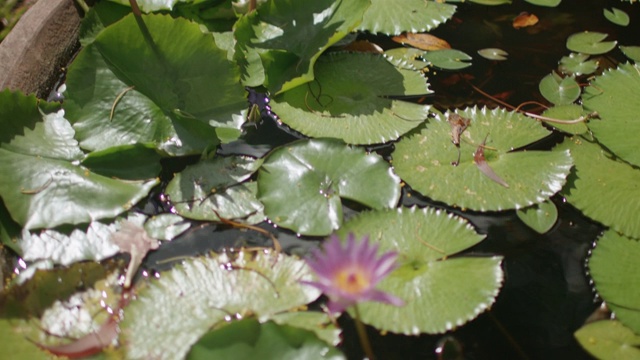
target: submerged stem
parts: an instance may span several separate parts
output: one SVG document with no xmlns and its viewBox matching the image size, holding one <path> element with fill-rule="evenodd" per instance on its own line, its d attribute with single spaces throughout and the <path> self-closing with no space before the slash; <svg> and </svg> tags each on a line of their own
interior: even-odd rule
<svg viewBox="0 0 640 360">
<path fill-rule="evenodd" d="M 357 304 L 354 304 L 353 307 L 355 314 L 355 323 L 360 342 L 365 354 L 369 360 L 375 360 L 375 358 L 369 339 L 367 335 L 365 326 L 360 319 L 360 315 L 359 310 Z"/>
</svg>

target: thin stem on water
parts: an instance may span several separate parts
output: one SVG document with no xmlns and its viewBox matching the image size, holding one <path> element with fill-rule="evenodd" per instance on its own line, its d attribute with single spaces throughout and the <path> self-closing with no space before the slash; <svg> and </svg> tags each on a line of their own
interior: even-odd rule
<svg viewBox="0 0 640 360">
<path fill-rule="evenodd" d="M 365 326 L 360 319 L 359 307 L 355 303 L 353 306 L 355 314 L 355 323 L 360 342 L 365 354 L 369 360 L 375 360 L 375 358 L 366 330 Z"/>
</svg>

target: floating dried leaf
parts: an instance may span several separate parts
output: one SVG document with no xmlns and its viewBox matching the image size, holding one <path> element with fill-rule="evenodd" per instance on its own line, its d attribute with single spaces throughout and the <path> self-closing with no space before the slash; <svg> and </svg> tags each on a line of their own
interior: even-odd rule
<svg viewBox="0 0 640 360">
<path fill-rule="evenodd" d="M 521 12 L 513 21 L 513 27 L 516 29 L 532 26 L 538 23 L 539 19 L 538 18 L 535 14 L 530 14 L 527 12 Z"/>
<path fill-rule="evenodd" d="M 451 48 L 450 44 L 446 41 L 435 36 L 428 34 L 407 33 L 392 37 L 393 41 L 403 44 L 408 44 L 416 48 L 429 51 L 436 50 L 449 49 Z"/>
</svg>

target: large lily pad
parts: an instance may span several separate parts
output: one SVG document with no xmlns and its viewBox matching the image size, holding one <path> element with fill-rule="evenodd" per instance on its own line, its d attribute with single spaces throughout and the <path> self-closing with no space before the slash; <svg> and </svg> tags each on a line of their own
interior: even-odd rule
<svg viewBox="0 0 640 360">
<path fill-rule="evenodd" d="M 263 222 L 262 205 L 256 198 L 257 187 L 254 182 L 245 182 L 259 167 L 263 162 L 248 157 L 235 156 L 205 160 L 188 167 L 180 173 L 176 174 L 167 186 L 166 191 L 174 205 L 175 210 L 182 216 L 193 219 L 219 221 L 219 216 L 225 219 L 243 218 L 258 213 L 258 217 L 254 217 L 255 222 Z"/>
<path fill-rule="evenodd" d="M 429 106 L 416 104 L 390 98 L 388 96 L 416 95 L 431 93 L 425 79 L 416 71 L 398 69 L 381 56 L 367 53 L 341 53 L 333 55 L 321 57 L 315 68 L 316 77 L 314 81 L 298 87 L 272 99 L 271 104 L 273 110 L 285 124 L 306 135 L 313 137 L 334 137 L 352 144 L 371 144 L 392 141 L 421 124 L 428 115 Z"/>
<path fill-rule="evenodd" d="M 313 288 L 299 284 L 299 280 L 312 280 L 304 261 L 280 254 L 239 252 L 232 254 L 224 254 L 211 258 L 198 258 L 187 261 L 181 266 L 161 275 L 160 279 L 153 282 L 140 291 L 138 298 L 127 307 L 127 314 L 121 326 L 125 335 L 127 358 L 177 359 L 184 357 L 191 346 L 213 326 L 237 314 L 242 317 L 253 314 L 261 321 L 266 321 L 274 314 L 301 306 L 315 299 L 321 294 Z"/>
<path fill-rule="evenodd" d="M 44 121 L 36 124 L 34 130 L 25 130 L 24 136 L 15 136 L 11 142 L 0 145 L 0 193 L 13 219 L 27 229 L 53 227 L 63 224 L 73 224 L 86 223 L 103 218 L 114 217 L 130 208 L 147 194 L 150 189 L 158 183 L 157 179 L 142 181 L 122 181 L 95 174 L 78 164 L 84 156 L 74 139 L 74 131 L 63 116 L 64 111 L 44 116 Z"/>
<path fill-rule="evenodd" d="M 476 233 L 466 220 L 439 210 L 432 209 L 403 208 L 396 210 L 375 211 L 362 213 L 345 224 L 338 233 L 344 238 L 351 231 L 358 237 L 368 235 L 372 241 L 379 243 L 381 251 L 395 251 L 399 253 L 399 267 L 380 283 L 379 288 L 403 299 L 407 303 L 403 308 L 385 304 L 372 302 L 359 304 L 363 321 L 381 330 L 407 334 L 432 333 L 443 333 L 472 319 L 491 306 L 497 295 L 502 282 L 501 257 L 466 257 L 446 258 L 480 242 L 484 237 Z"/>
<path fill-rule="evenodd" d="M 589 110 L 598 112 L 600 119 L 591 120 L 588 125 L 599 142 L 605 146 L 622 159 L 640 167 L 640 153 L 638 149 L 638 139 L 637 135 L 640 131 L 640 101 L 640 66 L 627 63 L 621 65 L 616 69 L 607 71 L 592 82 L 591 86 L 587 87 L 583 96 L 583 105 Z"/>
<path fill-rule="evenodd" d="M 458 149 L 452 142 L 452 127 L 442 114 L 429 121 L 422 131 L 399 142 L 393 155 L 393 164 L 397 174 L 417 191 L 435 200 L 444 202 L 452 206 L 484 211 L 520 208 L 544 201 L 561 189 L 572 165 L 570 152 L 528 151 L 511 151 L 540 139 L 549 134 L 537 121 L 514 112 L 509 112 L 502 109 L 469 108 L 456 113 L 471 121 L 460 137 L 460 163 L 457 167 L 451 164 L 458 159 Z M 486 164 L 510 187 L 505 187 L 482 172 L 474 162 L 474 154 L 486 138 L 486 146 L 484 150 Z"/>
<path fill-rule="evenodd" d="M 411 0 L 403 1 L 400 5 L 397 1 L 391 0 L 372 0 L 371 5 L 365 13 L 362 23 L 359 27 L 359 30 L 368 31 L 374 33 L 384 33 L 390 35 L 398 35 L 403 32 L 417 33 L 431 30 L 452 17 L 456 10 L 456 6 L 437 1 Z"/>
<path fill-rule="evenodd" d="M 640 170 L 634 168 L 623 162 L 611 159 L 611 155 L 597 144 L 591 143 L 580 137 L 575 137 L 566 140 L 554 150 L 563 151 L 570 150 L 575 162 L 575 169 L 567 179 L 567 183 L 562 192 L 568 202 L 582 211 L 585 215 L 626 235 L 640 240 L 640 223 L 637 218 L 640 211 L 640 189 L 637 185 L 640 181 Z"/>
<path fill-rule="evenodd" d="M 237 40 L 235 58 L 243 68 L 245 82 L 253 86 L 260 85 L 260 78 L 264 77 L 264 85 L 273 93 L 283 92 L 312 80 L 314 76 L 314 63 L 323 51 L 343 38 L 361 22 L 363 14 L 369 4 L 369 0 L 318 0 L 310 2 L 302 2 L 294 0 L 271 0 L 264 4 L 256 11 L 244 16 L 236 23 L 234 33 Z"/>
<path fill-rule="evenodd" d="M 205 148 L 218 144 L 214 127 L 228 127 L 239 129 L 243 121 L 246 107 L 245 91 L 239 82 L 239 68 L 227 60 L 227 53 L 216 46 L 213 38 L 202 33 L 198 25 L 182 19 L 173 19 L 169 16 L 151 15 L 142 17 L 149 30 L 152 40 L 144 37 L 133 16 L 129 15 L 101 32 L 92 44 L 82 51 L 71 66 L 67 78 L 67 90 L 65 105 L 82 147 L 89 150 L 101 150 L 112 146 L 139 143 L 153 144 L 159 149 L 171 155 L 201 153 Z"/>
<path fill-rule="evenodd" d="M 339 141 L 328 139 L 315 139 L 298 141 L 274 150 L 267 158 L 259 172 L 258 181 L 258 195 L 265 207 L 264 211 L 268 218 L 279 226 L 291 229 L 300 234 L 324 236 L 339 228 L 343 221 L 341 198 L 352 200 L 375 209 L 390 208 L 395 207 L 400 197 L 400 180 L 392 171 L 388 163 L 376 154 L 368 154 L 362 149 L 350 147 Z"/>
<path fill-rule="evenodd" d="M 640 241 L 621 236 L 614 231 L 608 230 L 599 240 L 589 259 L 589 270 L 594 282 L 596 290 L 609 307 L 615 314 L 617 319 L 636 333 L 640 335 L 640 287 L 636 286 L 640 283 L 640 273 L 636 271 L 638 262 L 640 258 Z"/>
</svg>

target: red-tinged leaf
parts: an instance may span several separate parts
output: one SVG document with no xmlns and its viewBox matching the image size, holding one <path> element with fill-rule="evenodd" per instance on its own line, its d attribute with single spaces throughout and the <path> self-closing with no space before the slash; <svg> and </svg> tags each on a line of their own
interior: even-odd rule
<svg viewBox="0 0 640 360">
<path fill-rule="evenodd" d="M 117 315 L 111 315 L 98 331 L 88 334 L 71 343 L 62 345 L 52 346 L 48 346 L 36 343 L 35 344 L 42 349 L 47 351 L 57 356 L 64 356 L 73 359 L 86 357 L 100 353 L 105 347 L 109 346 L 117 339 L 119 331 L 118 323 L 122 319 Z M 131 301 L 131 293 L 127 291 L 123 292 L 118 304 L 118 308 L 114 312 L 114 314 L 120 314 L 122 309 Z"/>
<path fill-rule="evenodd" d="M 132 279 L 145 256 L 150 250 L 154 250 L 158 248 L 160 244 L 158 240 L 150 237 L 144 228 L 129 221 L 124 221 L 119 231 L 115 233 L 111 236 L 111 241 L 119 247 L 121 252 L 129 253 L 131 257 L 127 271 L 124 284 L 124 288 L 127 289 L 130 287 Z"/>
<path fill-rule="evenodd" d="M 446 41 L 435 36 L 428 34 L 407 33 L 392 37 L 392 40 L 399 43 L 411 45 L 413 47 L 424 50 L 429 51 L 447 49 L 451 48 L 450 44 Z"/>
<path fill-rule="evenodd" d="M 513 21 L 513 27 L 516 29 L 532 26 L 538 23 L 539 19 L 538 18 L 535 14 L 530 14 L 526 12 L 521 12 Z"/>
<path fill-rule="evenodd" d="M 492 180 L 497 183 L 509 189 L 509 186 L 501 177 L 496 174 L 486 161 L 484 153 L 485 146 L 488 135 L 487 135 L 484 140 L 482 144 L 479 146 L 474 154 L 474 162 L 479 170 L 485 175 Z"/>
</svg>

